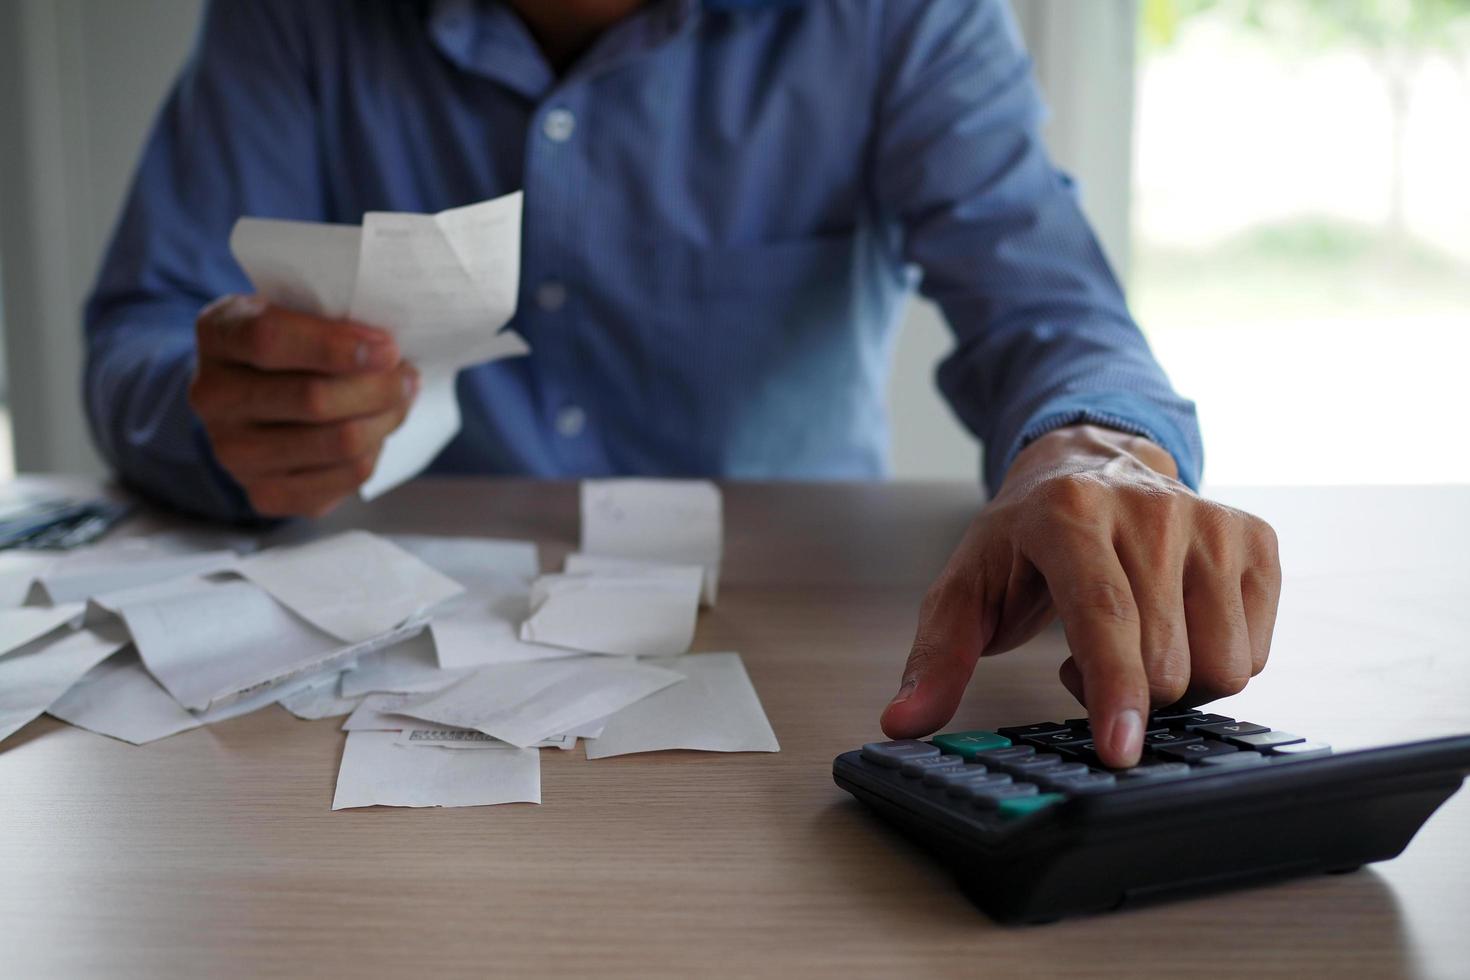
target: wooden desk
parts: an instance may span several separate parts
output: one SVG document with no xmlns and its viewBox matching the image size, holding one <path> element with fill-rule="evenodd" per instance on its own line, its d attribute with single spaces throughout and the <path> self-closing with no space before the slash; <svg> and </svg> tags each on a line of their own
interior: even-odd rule
<svg viewBox="0 0 1470 980">
<path fill-rule="evenodd" d="M 391 975 L 455 974 L 897 976 L 1124 975 L 1467 976 L 1470 957 L 1470 792 L 1447 804 L 1400 859 L 1351 876 L 1327 877 L 1043 927 L 999 928 L 965 902 L 942 869 L 838 790 L 829 777 L 832 756 L 876 736 L 876 716 L 897 683 L 921 592 L 958 537 L 974 506 L 973 488 L 947 485 L 737 486 L 726 488 L 726 554 L 719 606 L 701 615 L 696 650 L 741 650 L 784 749 L 778 756 L 671 753 L 588 762 L 578 753 L 543 752 L 543 806 L 330 812 L 342 736 L 336 721 L 300 722 L 278 708 L 136 749 L 43 718 L 0 746 L 0 974 L 12 976 Z M 1277 523 L 1290 582 L 1271 669 L 1221 710 L 1353 746 L 1470 730 L 1470 590 L 1470 488 L 1239 492 L 1222 494 Z M 537 538 L 546 566 L 556 565 L 577 536 L 573 486 L 468 481 L 423 483 L 337 515 L 333 526 Z M 1054 674 L 1064 649 L 1051 633 L 1028 649 L 983 663 L 954 727 L 1024 722 L 1076 713 Z"/>
</svg>

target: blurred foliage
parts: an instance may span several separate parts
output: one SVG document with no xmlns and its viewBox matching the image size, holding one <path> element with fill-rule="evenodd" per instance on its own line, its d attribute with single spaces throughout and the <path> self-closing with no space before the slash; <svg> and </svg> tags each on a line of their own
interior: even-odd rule
<svg viewBox="0 0 1470 980">
<path fill-rule="evenodd" d="M 1470 302 L 1470 277 L 1464 264 L 1435 246 L 1416 240 L 1394 244 L 1376 227 L 1324 216 L 1304 216 L 1244 229 L 1236 235 L 1202 248 L 1137 241 L 1131 269 L 1133 299 L 1142 322 L 1173 327 L 1210 322 L 1328 318 L 1379 318 L 1389 323 L 1400 317 L 1463 311 Z"/>
<path fill-rule="evenodd" d="M 1347 44 L 1387 57 L 1421 55 L 1432 51 L 1463 52 L 1470 48 L 1470 0 L 1142 0 L 1141 27 L 1149 49 L 1167 48 L 1177 40 L 1183 23 L 1206 12 L 1291 42 L 1294 47 L 1316 48 Z"/>
</svg>

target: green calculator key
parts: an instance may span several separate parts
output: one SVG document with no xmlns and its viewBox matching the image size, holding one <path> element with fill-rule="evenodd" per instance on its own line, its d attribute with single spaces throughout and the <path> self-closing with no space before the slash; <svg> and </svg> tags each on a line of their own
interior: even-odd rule
<svg viewBox="0 0 1470 980">
<path fill-rule="evenodd" d="M 959 755 L 967 759 L 975 759 L 978 754 L 988 751 L 1010 747 L 1012 743 L 1009 739 L 991 731 L 969 731 L 941 734 L 934 737 L 931 741 L 944 752 Z"/>
<path fill-rule="evenodd" d="M 1062 801 L 1065 797 L 1058 793 L 1043 793 L 1036 795 L 1011 798 L 1000 801 L 997 807 L 997 811 L 1000 816 L 1007 818 L 1016 818 L 1030 814 Z"/>
</svg>

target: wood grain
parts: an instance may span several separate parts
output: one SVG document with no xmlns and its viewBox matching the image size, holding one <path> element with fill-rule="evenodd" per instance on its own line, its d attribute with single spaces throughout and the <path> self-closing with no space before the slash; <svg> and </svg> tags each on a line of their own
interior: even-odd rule
<svg viewBox="0 0 1470 980">
<path fill-rule="evenodd" d="M 343 737 L 334 721 L 300 722 L 277 708 L 136 749 L 43 718 L 0 746 L 0 975 L 21 977 L 467 974 L 587 976 L 1079 976 L 1213 974 L 1256 976 L 1465 976 L 1470 957 L 1470 793 L 1449 802 L 1401 858 L 1354 875 L 1320 878 L 1042 927 L 998 927 L 964 901 L 943 868 L 868 814 L 830 781 L 831 757 L 876 736 L 876 716 L 898 679 L 920 596 L 978 504 L 973 488 L 955 485 L 727 485 L 726 554 L 719 606 L 702 614 L 695 649 L 741 651 L 784 749 L 777 755 L 656 754 L 587 762 L 580 753 L 543 752 L 543 805 L 459 809 L 329 811 Z M 1470 662 L 1456 604 L 1432 604 L 1400 637 L 1330 626 L 1317 608 L 1292 606 L 1288 592 L 1272 668 L 1221 710 L 1352 746 L 1470 729 Z M 1226 495 L 1275 521 L 1289 556 L 1332 547 L 1345 508 L 1371 530 L 1374 568 L 1393 558 L 1457 582 L 1470 567 L 1470 489 L 1257 491 Z M 334 516 L 331 526 L 535 538 L 548 568 L 576 543 L 575 487 L 565 483 L 425 481 Z M 954 727 L 1018 723 L 1078 713 L 1054 677 L 1064 646 L 1051 632 L 1026 649 L 983 663 Z M 1373 593 L 1373 572 L 1344 584 L 1344 594 Z"/>
</svg>

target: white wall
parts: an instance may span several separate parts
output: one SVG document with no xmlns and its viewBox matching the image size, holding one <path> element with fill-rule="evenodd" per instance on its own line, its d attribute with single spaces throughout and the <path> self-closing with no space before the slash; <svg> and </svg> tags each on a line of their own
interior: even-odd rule
<svg viewBox="0 0 1470 980">
<path fill-rule="evenodd" d="M 0 115 L 13 139 L 0 140 L 0 240 L 10 392 L 18 469 L 94 472 L 101 468 L 89 441 L 80 404 L 81 336 L 79 311 L 154 111 L 190 45 L 201 0 L 6 0 L 0 3 Z M 1048 132 L 1056 157 L 1082 181 L 1084 200 L 1116 265 L 1127 259 L 1135 0 L 1014 0 L 1037 62 L 1039 78 L 1056 113 Z M 937 395 L 932 372 L 951 345 L 949 332 L 928 303 L 914 304 L 897 347 L 891 392 L 894 428 L 894 469 L 897 477 L 976 479 L 979 450 Z"/>
<path fill-rule="evenodd" d="M 155 110 L 190 46 L 201 7 L 197 0 L 7 0 L 0 4 L 0 113 L 7 138 L 0 140 L 0 228 L 8 383 L 17 469 L 99 473 L 103 467 L 92 448 L 81 404 L 82 337 L 81 308 Z"/>
</svg>

